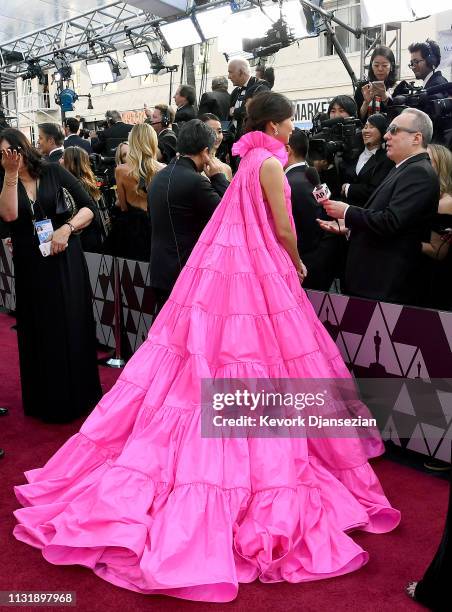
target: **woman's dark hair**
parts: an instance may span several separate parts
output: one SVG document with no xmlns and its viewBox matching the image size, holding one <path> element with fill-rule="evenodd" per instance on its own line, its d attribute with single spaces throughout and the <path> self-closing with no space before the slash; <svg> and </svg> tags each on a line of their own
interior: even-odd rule
<svg viewBox="0 0 452 612">
<path fill-rule="evenodd" d="M 32 178 L 38 178 L 41 174 L 43 162 L 41 154 L 36 148 L 32 147 L 29 141 L 21 131 L 14 128 L 5 128 L 0 134 L 0 142 L 6 140 L 13 149 L 18 149 L 23 157 L 23 162 Z M 0 169 L 3 173 L 3 168 L 0 167 Z"/>
<path fill-rule="evenodd" d="M 213 129 L 205 123 L 199 119 L 192 119 L 182 125 L 178 134 L 177 151 L 182 155 L 196 155 L 200 153 L 206 148 L 210 151 L 214 145 L 216 140 L 216 135 Z"/>
<path fill-rule="evenodd" d="M 352 97 L 344 94 L 345 95 L 339 95 L 333 98 L 329 104 L 328 109 L 328 117 L 331 112 L 334 105 L 337 105 L 344 109 L 348 114 L 349 116 L 353 117 L 357 117 L 358 110 L 356 103 Z"/>
<path fill-rule="evenodd" d="M 381 56 L 387 59 L 391 65 L 391 68 L 388 76 L 384 82 L 386 87 L 392 87 L 396 82 L 396 64 L 394 55 L 392 51 L 389 47 L 385 46 L 377 46 L 374 50 L 371 56 L 370 60 L 370 64 L 368 74 L 368 80 L 371 82 L 377 80 L 373 71 L 372 64 L 376 56 Z"/>
<path fill-rule="evenodd" d="M 264 132 L 266 127 L 269 122 L 279 123 L 292 117 L 294 111 L 293 106 L 289 99 L 282 94 L 270 91 L 265 91 L 255 95 L 252 99 L 247 110 L 247 117 L 245 125 L 245 132 L 258 131 Z"/>
<path fill-rule="evenodd" d="M 212 113 L 204 113 L 200 115 L 199 114 L 198 119 L 205 123 L 210 120 L 221 122 L 217 115 L 216 115 Z"/>
</svg>

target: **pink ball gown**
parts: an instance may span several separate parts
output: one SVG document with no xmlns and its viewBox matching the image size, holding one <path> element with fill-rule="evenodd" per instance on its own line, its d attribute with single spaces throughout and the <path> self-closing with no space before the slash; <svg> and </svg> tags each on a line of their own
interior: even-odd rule
<svg viewBox="0 0 452 612">
<path fill-rule="evenodd" d="M 273 156 L 284 162 L 287 154 L 280 142 L 258 131 L 244 135 L 234 149 L 243 158 L 238 172 L 201 236 L 146 341 L 128 363 L 116 384 L 102 399 L 78 432 L 41 468 L 26 472 L 28 483 L 14 489 L 23 508 L 16 511 L 15 538 L 41 549 L 45 559 L 54 564 L 78 564 L 91 568 L 98 576 L 116 585 L 146 594 L 163 594 L 191 600 L 225 602 L 236 598 L 239 583 L 288 581 L 294 583 L 329 578 L 357 570 L 367 562 L 368 554 L 346 533 L 355 528 L 384 534 L 397 526 L 401 516 L 388 501 L 367 459 L 384 451 L 381 440 L 366 443 L 358 439 L 202 438 L 200 431 L 200 382 L 202 378 L 347 378 L 351 377 L 332 339 L 321 324 L 305 294 L 289 256 L 276 237 L 271 212 L 263 197 L 258 174 L 264 160 Z M 291 219 L 290 188 L 285 181 L 286 206 Z"/>
</svg>

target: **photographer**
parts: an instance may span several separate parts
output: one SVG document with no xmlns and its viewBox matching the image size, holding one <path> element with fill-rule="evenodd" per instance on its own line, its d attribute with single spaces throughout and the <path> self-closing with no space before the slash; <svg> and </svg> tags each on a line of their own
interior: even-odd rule
<svg viewBox="0 0 452 612">
<path fill-rule="evenodd" d="M 145 112 L 148 118 L 144 122 L 149 123 L 154 129 L 158 137 L 158 160 L 167 165 L 176 155 L 177 147 L 177 137 L 172 127 L 175 117 L 174 110 L 169 106 L 165 104 L 159 104 L 155 106 L 153 111 L 150 111 L 145 104 Z"/>
<path fill-rule="evenodd" d="M 91 146 L 93 151 L 108 157 L 114 157 L 116 148 L 120 143 L 126 140 L 133 126 L 125 123 L 121 120 L 121 116 L 119 112 L 115 110 L 107 111 L 105 115 L 108 127 L 97 133 L 97 137 L 92 137 Z"/>
<path fill-rule="evenodd" d="M 342 185 L 341 194 L 344 199 L 350 204 L 357 206 L 363 206 L 376 188 L 377 188 L 394 166 L 393 162 L 387 157 L 384 145 L 384 136 L 386 132 L 388 123 L 385 117 L 380 114 L 375 114 L 368 117 L 367 121 L 363 129 L 362 134 L 365 147 L 358 159 L 348 182 Z"/>
<path fill-rule="evenodd" d="M 358 83 L 355 94 L 355 101 L 359 110 L 359 117 L 364 123 L 367 117 L 376 113 L 385 112 L 396 82 L 396 66 L 394 54 L 391 49 L 385 46 L 377 46 L 373 52 L 370 59 L 370 64 L 367 81 Z"/>
<path fill-rule="evenodd" d="M 174 122 L 178 125 L 178 129 L 186 122 L 196 117 L 196 111 L 194 105 L 196 101 L 196 92 L 195 88 L 189 85 L 180 85 L 177 89 L 173 97 L 177 107 Z"/>
<path fill-rule="evenodd" d="M 423 81 L 423 88 L 427 90 L 439 85 L 443 85 L 448 83 L 447 79 L 443 77 L 441 71 L 436 70 L 437 66 L 441 63 L 441 55 L 439 45 L 434 41 L 427 39 L 426 42 L 411 44 L 408 49 L 411 55 L 409 66 L 412 70 L 416 79 Z"/>
<path fill-rule="evenodd" d="M 228 82 L 226 77 L 223 76 L 217 77 L 212 80 L 212 92 L 205 92 L 202 96 L 199 105 L 198 116 L 208 113 L 216 115 L 220 121 L 226 121 L 229 119 L 230 105 L 230 95 L 228 92 Z"/>
</svg>

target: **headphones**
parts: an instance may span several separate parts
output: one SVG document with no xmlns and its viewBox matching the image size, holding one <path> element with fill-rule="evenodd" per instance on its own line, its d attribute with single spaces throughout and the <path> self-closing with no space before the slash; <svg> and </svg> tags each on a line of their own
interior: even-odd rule
<svg viewBox="0 0 452 612">
<path fill-rule="evenodd" d="M 427 39 L 424 44 L 425 44 L 428 50 L 428 55 L 424 58 L 427 64 L 428 63 L 433 69 L 433 70 L 437 68 L 437 67 L 440 63 L 440 58 L 437 53 L 434 49 L 429 39 Z"/>
</svg>

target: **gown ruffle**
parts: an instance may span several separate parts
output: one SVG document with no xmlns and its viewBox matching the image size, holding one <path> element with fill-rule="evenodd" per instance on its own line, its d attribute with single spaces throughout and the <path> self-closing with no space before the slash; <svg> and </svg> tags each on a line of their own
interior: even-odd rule
<svg viewBox="0 0 452 612">
<path fill-rule="evenodd" d="M 115 585 L 147 594 L 163 594 L 191 600 L 225 602 L 236 598 L 239 582 L 300 582 L 335 577 L 361 568 L 369 556 L 348 534 L 353 528 L 380 534 L 396 528 L 401 514 L 392 508 L 367 460 L 385 450 L 380 439 L 264 438 L 201 438 L 200 382 L 202 378 L 347 378 L 351 377 L 332 339 L 319 321 L 302 288 L 288 254 L 277 241 L 269 208 L 263 199 L 258 174 L 264 160 L 272 156 L 284 161 L 284 150 L 276 140 L 257 131 L 243 136 L 234 150 L 243 157 L 238 172 L 195 247 L 169 299 L 149 332 L 148 338 L 131 359 L 113 388 L 105 395 L 76 435 L 72 436 L 42 468 L 26 472 L 27 483 L 14 489 L 23 508 L 16 511 L 15 538 L 41 549 L 45 559 L 54 564 L 81 564 Z M 290 215 L 290 189 L 285 182 L 286 200 Z"/>
</svg>

